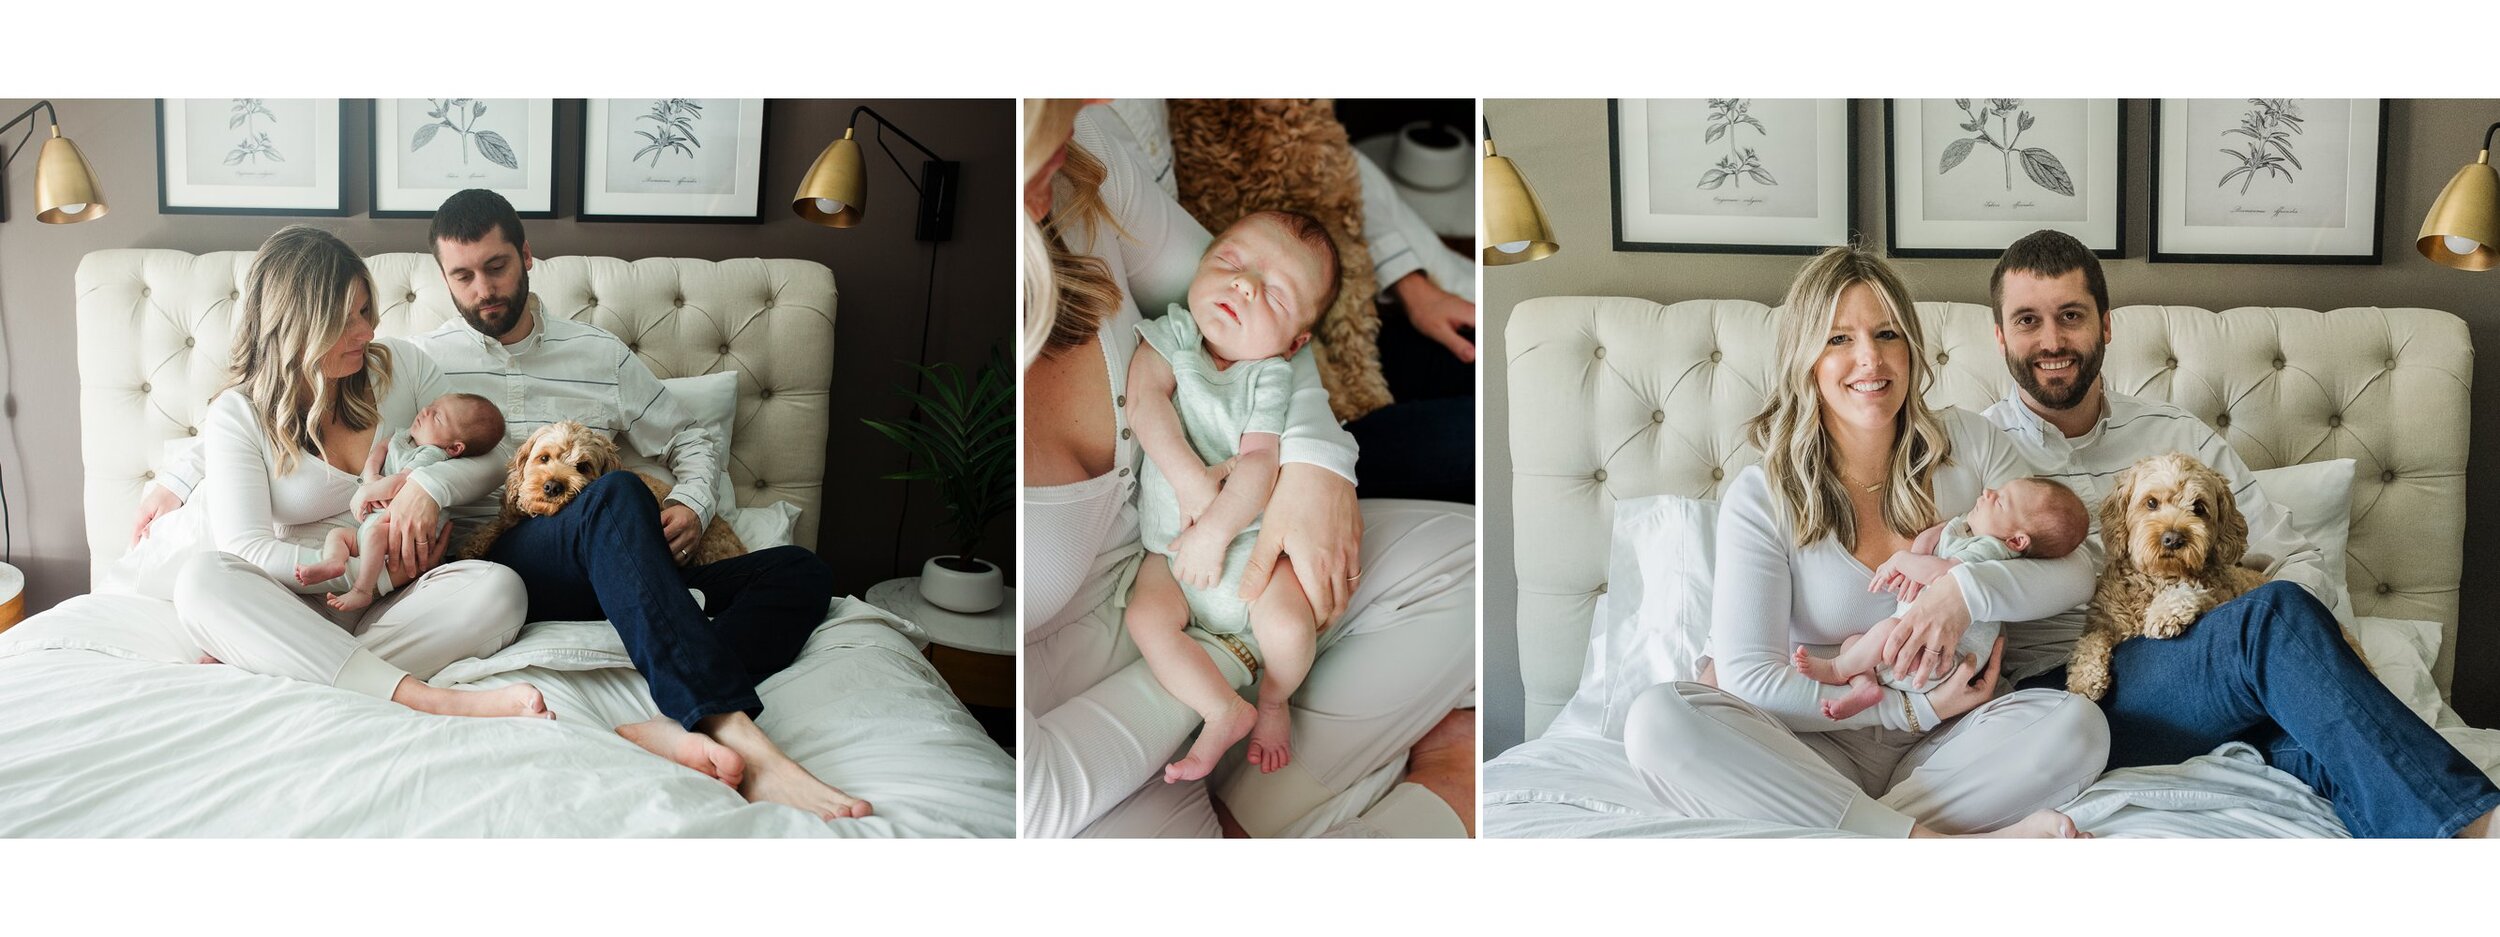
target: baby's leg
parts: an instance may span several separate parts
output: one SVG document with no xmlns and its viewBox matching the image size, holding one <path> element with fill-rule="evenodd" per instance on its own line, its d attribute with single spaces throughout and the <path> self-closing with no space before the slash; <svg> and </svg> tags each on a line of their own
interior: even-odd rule
<svg viewBox="0 0 2500 937">
<path fill-rule="evenodd" d="M 357 611 L 369 605 L 376 597 L 392 527 L 386 515 L 368 520 L 361 529 L 360 562 L 353 564 L 353 577 L 350 590 L 327 598 L 329 606 L 342 611 Z"/>
<path fill-rule="evenodd" d="M 1207 722 L 1185 757 L 1165 768 L 1166 783 L 1203 778 L 1223 753 L 1250 731 L 1257 712 L 1238 696 L 1200 645 L 1184 633 L 1190 613 L 1185 599 L 1165 557 L 1150 553 L 1145 557 L 1137 575 L 1124 616 L 1126 628 L 1162 687 Z"/>
<path fill-rule="evenodd" d="M 1831 661 L 1836 673 L 1845 679 L 1861 674 L 1873 673 L 1880 664 L 1885 643 L 1899 626 L 1898 618 L 1887 618 L 1871 626 L 1865 633 L 1844 639 L 1841 650 Z"/>
<path fill-rule="evenodd" d="M 1853 635 L 1843 639 L 1840 651 L 1830 660 L 1812 658 L 1805 646 L 1800 645 L 1792 652 L 1792 664 L 1802 674 L 1825 685 L 1841 685 L 1849 682 L 1853 675 L 1866 669 L 1861 665 L 1853 668 L 1849 662 L 1854 659 L 1853 650 L 1863 643 L 1864 636 Z M 1880 647 L 1880 637 L 1873 646 Z"/>
<path fill-rule="evenodd" d="M 1863 711 L 1881 700 L 1883 688 L 1870 672 L 1860 672 L 1848 678 L 1847 683 L 1851 688 L 1849 693 L 1837 699 L 1821 701 L 1821 709 L 1827 717 L 1836 720 L 1846 719 Z"/>
<path fill-rule="evenodd" d="M 1315 658 L 1316 618 L 1289 559 L 1279 556 L 1270 582 L 1250 610 L 1250 623 L 1264 656 L 1263 674 L 1258 691 L 1257 722 L 1249 737 L 1248 760 L 1266 774 L 1291 763 L 1289 699 L 1307 677 Z"/>
<path fill-rule="evenodd" d="M 313 563 L 298 565 L 295 574 L 299 584 L 310 585 L 336 578 L 345 571 L 347 560 L 354 552 L 353 545 L 356 531 L 345 528 L 334 528 L 325 535 L 323 549 L 320 559 Z"/>
</svg>

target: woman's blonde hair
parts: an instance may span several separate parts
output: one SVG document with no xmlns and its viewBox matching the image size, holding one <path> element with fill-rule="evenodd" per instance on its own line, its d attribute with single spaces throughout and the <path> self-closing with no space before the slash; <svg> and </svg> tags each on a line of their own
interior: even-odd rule
<svg viewBox="0 0 2500 937">
<path fill-rule="evenodd" d="M 274 233 L 260 248 L 249 270 L 236 326 L 229 388 L 244 393 L 277 457 L 276 475 L 293 472 L 299 454 L 322 456 L 321 426 L 328 418 L 359 432 L 379 423 L 377 394 L 388 385 L 392 363 L 386 346 L 368 345 L 364 370 L 333 382 L 322 377 L 319 364 L 348 330 L 352 286 L 364 285 L 369 318 L 376 293 L 368 270 L 354 250 L 331 233 L 305 225 L 290 225 Z"/>
<path fill-rule="evenodd" d="M 1749 422 L 1749 441 L 1760 450 L 1774 503 L 1787 514 L 1796 546 L 1803 547 L 1830 534 L 1852 549 L 1858 540 L 1848 487 L 1835 464 L 1837 454 L 1820 418 L 1821 400 L 1813 372 L 1825 348 L 1843 294 L 1851 287 L 1865 284 L 1883 306 L 1908 347 L 1907 395 L 1895 421 L 1896 435 L 1887 462 L 1882 513 L 1886 527 L 1907 538 L 1935 523 L 1937 510 L 1931 484 L 1936 468 L 1949 463 L 1951 444 L 1943 425 L 1924 402 L 1932 378 L 1914 304 L 1897 271 L 1878 253 L 1853 245 L 1829 249 L 1805 265 L 1791 284 L 1780 316 L 1774 391 L 1766 408 Z"/>
<path fill-rule="evenodd" d="M 1058 172 L 1059 193 L 1048 217 L 1038 224 L 1020 213 L 1022 282 L 1025 296 L 1022 359 L 1027 366 L 1038 355 L 1051 354 L 1089 341 L 1119 306 L 1122 293 L 1107 264 L 1097 257 L 1072 252 L 1065 246 L 1070 232 L 1092 234 L 1098 225 L 1124 237 L 1102 198 L 1101 187 L 1108 174 L 1102 162 L 1071 140 L 1067 143 L 1065 160 Z M 1025 177 L 1029 180 L 1050 154 L 1031 145 L 1041 128 L 1071 122 L 1084 103 L 1077 100 L 1025 100 Z"/>
</svg>

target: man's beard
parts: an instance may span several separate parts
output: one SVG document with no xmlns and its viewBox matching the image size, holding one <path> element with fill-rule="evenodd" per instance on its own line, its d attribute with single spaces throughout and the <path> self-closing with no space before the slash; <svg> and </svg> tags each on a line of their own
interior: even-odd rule
<svg viewBox="0 0 2500 937">
<path fill-rule="evenodd" d="M 472 328 L 486 337 L 499 339 L 514 328 L 522 321 L 530 294 L 528 274 L 525 270 L 520 276 L 514 295 L 493 297 L 480 302 L 476 308 L 462 305 L 455 299 L 455 305 L 464 321 Z M 496 321 L 491 323 L 479 315 L 477 308 L 500 302 L 503 308 Z"/>
<path fill-rule="evenodd" d="M 2036 354 L 2029 358 L 2017 358 L 2011 353 L 2006 354 L 2006 362 L 2018 386 L 2034 403 L 2052 410 L 2068 410 L 2082 403 L 2094 386 L 2099 375 L 2106 346 L 2102 344 L 2087 352 L 2079 351 L 2072 352 L 2075 362 L 2068 372 L 2074 377 L 2060 392 L 2038 382 L 2035 360 L 2046 355 Z"/>
</svg>

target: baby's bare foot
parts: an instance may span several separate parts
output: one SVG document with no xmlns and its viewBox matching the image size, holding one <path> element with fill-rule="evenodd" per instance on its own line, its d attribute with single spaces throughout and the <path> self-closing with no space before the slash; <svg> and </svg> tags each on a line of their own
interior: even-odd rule
<svg viewBox="0 0 2500 937">
<path fill-rule="evenodd" d="M 351 591 L 328 596 L 325 601 L 330 607 L 343 612 L 352 612 L 360 610 L 370 605 L 373 600 L 373 594 L 363 590 L 351 590 Z"/>
<path fill-rule="evenodd" d="M 616 730 L 618 734 L 648 751 L 702 773 L 736 789 L 744 779 L 744 760 L 735 751 L 706 735 L 686 730 L 673 720 L 664 717 L 645 722 L 620 726 Z"/>
<path fill-rule="evenodd" d="M 1835 685 L 1847 682 L 1847 678 L 1840 676 L 1831 662 L 1812 657 L 1805 646 L 1799 645 L 1792 654 L 1792 664 L 1798 672 L 1819 683 Z"/>
<path fill-rule="evenodd" d="M 786 758 L 763 759 L 748 772 L 745 782 L 738 786 L 739 792 L 751 803 L 777 803 L 807 811 L 825 820 L 863 818 L 872 814 L 872 805 L 816 778 L 795 762 Z"/>
<path fill-rule="evenodd" d="M 1234 698 L 1224 710 L 1208 720 L 1184 758 L 1166 766 L 1165 782 L 1173 783 L 1201 778 L 1208 774 L 1227 750 L 1249 733 L 1258 719 L 1257 710 L 1250 703 Z"/>
<path fill-rule="evenodd" d="M 1882 687 L 1870 680 L 1862 684 L 1854 684 L 1851 692 L 1837 699 L 1821 701 L 1820 708 L 1827 717 L 1834 720 L 1847 719 L 1867 709 L 1882 698 Z"/>
<path fill-rule="evenodd" d="M 1256 707 L 1257 716 L 1250 735 L 1247 753 L 1249 762 L 1258 767 L 1262 773 L 1271 773 L 1291 764 L 1290 736 L 1291 732 L 1290 708 L 1281 701 L 1272 705 L 1263 703 Z"/>
<path fill-rule="evenodd" d="M 327 561 L 298 565 L 295 570 L 295 577 L 299 584 L 310 585 L 336 578 L 344 574 L 346 563 L 344 559 L 336 561 Z"/>
</svg>

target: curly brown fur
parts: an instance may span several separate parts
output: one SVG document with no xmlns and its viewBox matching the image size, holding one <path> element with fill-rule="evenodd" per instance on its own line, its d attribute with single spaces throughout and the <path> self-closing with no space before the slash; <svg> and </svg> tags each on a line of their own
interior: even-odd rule
<svg viewBox="0 0 2500 937">
<path fill-rule="evenodd" d="M 550 424 L 533 433 L 516 452 L 509 465 L 499 515 L 479 528 L 457 554 L 462 559 L 481 559 L 506 529 L 525 517 L 550 516 L 558 512 L 593 481 L 619 466 L 617 446 L 611 439 L 574 421 Z M 749 552 L 725 520 L 714 518 L 706 528 L 687 564 L 702 565 Z M 673 485 L 647 474 L 635 473 L 652 490 L 655 500 L 665 500 Z"/>
<path fill-rule="evenodd" d="M 2175 452 L 2144 458 L 2120 473 L 2100 506 L 2101 537 L 2108 556 L 2097 583 L 2083 635 L 2077 640 L 2068 669 L 2068 690 L 2092 700 L 2102 699 L 2111 685 L 2111 657 L 2117 644 L 2134 637 L 2174 638 L 2206 612 L 2265 583 L 2265 575 L 2238 565 L 2247 552 L 2248 529 L 2227 479 L 2188 454 Z M 2358 651 L 2359 645 L 2348 631 L 2344 639 Z"/>
<path fill-rule="evenodd" d="M 1378 359 L 1380 321 L 1375 299 L 1379 286 L 1365 238 L 1360 176 L 1351 144 L 1328 99 L 1256 100 L 1172 100 L 1168 102 L 1179 201 L 1202 225 L 1215 232 L 1254 212 L 1276 209 L 1303 212 L 1323 222 L 1336 242 L 1340 262 L 1338 299 L 1314 328 L 1321 374 L 1337 419 L 1352 420 L 1393 401 Z"/>
</svg>

